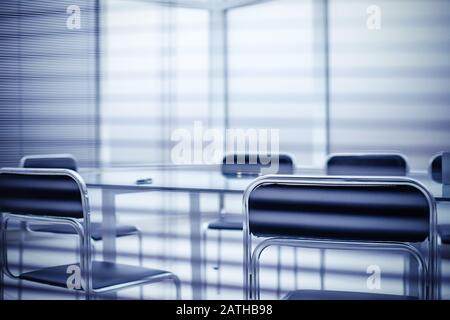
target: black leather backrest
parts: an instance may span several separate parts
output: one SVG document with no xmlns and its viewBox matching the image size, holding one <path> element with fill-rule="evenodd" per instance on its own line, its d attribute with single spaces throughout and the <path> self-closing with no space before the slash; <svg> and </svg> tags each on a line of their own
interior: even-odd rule
<svg viewBox="0 0 450 320">
<path fill-rule="evenodd" d="M 437 155 L 432 159 L 429 170 L 432 178 L 435 182 L 442 183 L 442 155 Z"/>
<path fill-rule="evenodd" d="M 42 175 L 9 173 L 0 173 L 0 211 L 16 214 L 60 217 L 83 218 L 82 193 L 76 181 L 72 177 L 65 175 L 50 175 L 46 174 Z"/>
<path fill-rule="evenodd" d="M 348 175 L 371 176 L 405 176 L 407 173 L 407 164 L 405 158 L 397 154 L 369 154 L 365 155 L 337 155 L 330 157 L 327 163 L 327 175 Z"/>
<path fill-rule="evenodd" d="M 47 157 L 43 156 L 41 157 L 35 157 L 25 158 L 22 165 L 25 168 L 53 168 L 66 169 L 70 170 L 77 171 L 77 165 L 76 161 L 73 157 L 65 156 L 61 156 L 55 157 L 51 156 Z"/>
<path fill-rule="evenodd" d="M 248 205 L 249 211 L 249 231 L 256 236 L 298 237 L 328 239 L 418 242 L 425 240 L 429 233 L 430 208 L 426 197 L 417 187 L 406 185 L 384 186 L 359 186 L 345 185 L 331 186 L 276 184 L 263 184 L 251 192 Z"/>
<path fill-rule="evenodd" d="M 222 174 L 229 176 L 244 175 L 256 176 L 260 175 L 263 168 L 269 168 L 271 165 L 271 163 L 267 164 L 261 164 L 259 155 L 239 154 L 232 154 L 224 157 L 222 164 Z M 294 164 L 293 160 L 289 155 L 283 154 L 277 155 L 271 155 L 271 158 L 278 157 L 278 168 L 277 172 L 271 172 L 274 174 L 293 174 L 294 170 Z M 243 163 L 237 163 L 239 162 L 245 162 Z"/>
</svg>

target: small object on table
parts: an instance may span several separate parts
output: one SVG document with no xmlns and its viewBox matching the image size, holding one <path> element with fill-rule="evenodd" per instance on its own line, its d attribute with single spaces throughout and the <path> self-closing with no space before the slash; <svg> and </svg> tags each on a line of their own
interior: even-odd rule
<svg viewBox="0 0 450 320">
<path fill-rule="evenodd" d="M 152 178 L 143 178 L 145 179 L 140 179 L 136 180 L 136 184 L 140 185 L 147 184 L 151 184 L 153 180 Z"/>
</svg>

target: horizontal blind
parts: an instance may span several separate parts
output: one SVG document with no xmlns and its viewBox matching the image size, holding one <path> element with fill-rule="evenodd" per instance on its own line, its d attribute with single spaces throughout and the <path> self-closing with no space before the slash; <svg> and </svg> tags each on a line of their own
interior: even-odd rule
<svg viewBox="0 0 450 320">
<path fill-rule="evenodd" d="M 78 158 L 81 166 L 94 166 L 96 162 L 97 131 L 96 88 L 96 43 L 97 39 L 96 18 L 96 2 L 87 0 L 64 0 L 60 1 L 38 0 L 6 0 L 0 6 L 0 99 L 1 103 L 0 116 L 1 127 L 0 166 L 16 166 L 22 156 L 36 154 L 63 153 L 71 153 Z"/>
<path fill-rule="evenodd" d="M 171 141 L 171 133 L 179 128 L 191 130 L 195 121 L 207 123 L 209 115 L 208 100 L 208 10 L 169 6 L 141 1 L 106 0 L 101 2 L 103 11 L 102 18 L 102 37 L 101 128 L 102 146 L 101 157 L 103 165 L 120 165 L 144 163 L 171 163 L 171 150 L 175 142 Z"/>
<path fill-rule="evenodd" d="M 229 126 L 235 128 L 278 129 L 280 136 L 280 151 L 294 155 L 300 166 L 315 166 L 322 165 L 325 155 L 325 107 L 323 44 L 323 38 L 318 29 L 323 28 L 323 19 L 318 14 L 317 1 L 278 0 L 266 2 L 230 10 L 227 17 L 228 29 L 228 47 Z"/>
<path fill-rule="evenodd" d="M 450 0 L 431 0 L 427 1 L 413 0 L 380 0 L 375 2 L 367 0 L 331 0 L 329 8 L 330 51 L 331 119 L 331 152 L 397 151 L 406 155 L 413 169 L 426 169 L 429 160 L 433 154 L 450 148 Z M 372 13 L 370 6 L 375 3 L 380 12 L 380 29 L 368 29 L 367 21 Z"/>
</svg>

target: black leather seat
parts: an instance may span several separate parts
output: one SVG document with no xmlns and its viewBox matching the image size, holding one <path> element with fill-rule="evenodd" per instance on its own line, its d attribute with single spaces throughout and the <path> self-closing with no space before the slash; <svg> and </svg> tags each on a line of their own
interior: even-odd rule
<svg viewBox="0 0 450 320">
<path fill-rule="evenodd" d="M 433 180 L 438 183 L 442 183 L 442 154 L 439 154 L 432 158 L 429 168 L 429 172 L 432 179 Z"/>
<path fill-rule="evenodd" d="M 242 215 L 238 214 L 227 214 L 222 217 L 214 221 L 209 223 L 208 226 L 209 229 L 220 230 L 242 230 L 243 228 L 243 222 Z"/>
<path fill-rule="evenodd" d="M 327 175 L 341 175 L 364 176 L 406 176 L 408 170 L 408 166 L 406 160 L 402 155 L 398 154 L 348 154 L 343 155 L 334 155 L 329 158 L 327 162 Z"/>
<path fill-rule="evenodd" d="M 60 234 L 71 234 L 75 235 L 76 233 L 74 229 L 69 226 L 65 225 L 38 224 L 36 225 L 30 225 L 29 228 L 31 231 L 40 232 L 44 232 Z M 139 231 L 135 226 L 129 225 L 117 225 L 116 228 L 115 237 L 121 237 L 128 236 L 133 234 L 137 234 Z M 91 238 L 96 241 L 102 240 L 102 224 L 98 222 L 91 222 L 90 227 L 91 234 Z"/>
<path fill-rule="evenodd" d="M 223 158 L 221 170 L 223 175 L 230 177 L 247 176 L 258 176 L 262 174 L 265 169 L 269 169 L 272 165 L 276 164 L 274 160 L 266 164 L 262 163 L 263 159 L 257 154 L 230 154 Z M 270 172 L 268 173 L 277 174 L 293 174 L 294 170 L 294 163 L 292 157 L 286 154 L 280 154 L 276 155 L 272 155 L 270 159 L 277 159 L 278 161 L 276 171 Z"/>
<path fill-rule="evenodd" d="M 166 274 L 168 271 L 140 267 L 136 266 L 118 264 L 109 262 L 97 261 L 92 261 L 92 279 L 93 289 L 96 290 L 126 283 L 132 283 L 150 277 Z M 18 277 L 21 279 L 59 287 L 67 288 L 67 283 L 68 275 L 67 270 L 70 265 L 61 265 L 41 269 L 34 271 L 23 273 Z M 71 265 L 80 265 L 78 263 Z"/>
<path fill-rule="evenodd" d="M 382 186 L 310 186 L 302 188 L 298 186 L 284 185 L 271 185 L 267 184 L 256 189 L 252 193 L 249 200 L 249 217 L 252 234 L 264 237 L 284 235 L 292 237 L 353 240 L 423 242 L 429 235 L 429 205 L 426 198 L 414 187 L 406 185 L 389 188 Z"/>
<path fill-rule="evenodd" d="M 417 300 L 416 297 L 397 295 L 389 294 L 381 294 L 361 292 L 332 291 L 328 290 L 298 290 L 296 291 L 292 291 L 287 294 L 283 299 L 290 300 Z"/>
<path fill-rule="evenodd" d="M 46 169 L 59 168 L 70 169 L 68 170 L 78 171 L 78 167 L 77 160 L 72 155 L 68 154 L 61 154 L 59 155 L 49 155 L 27 156 L 23 157 L 21 160 L 20 166 L 26 168 L 44 168 Z"/>
</svg>

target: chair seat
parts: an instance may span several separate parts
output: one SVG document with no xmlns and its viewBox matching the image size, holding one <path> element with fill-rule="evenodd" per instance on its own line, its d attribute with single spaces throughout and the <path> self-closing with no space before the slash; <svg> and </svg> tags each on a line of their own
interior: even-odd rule
<svg viewBox="0 0 450 320">
<path fill-rule="evenodd" d="M 290 300 L 417 300 L 417 298 L 409 296 L 386 294 L 371 293 L 359 292 L 335 291 L 327 290 L 298 290 L 296 291 L 292 291 L 287 294 L 283 299 Z"/>
<path fill-rule="evenodd" d="M 243 216 L 239 214 L 224 214 L 222 217 L 209 223 L 208 225 L 208 229 L 221 230 L 243 230 Z"/>
<path fill-rule="evenodd" d="M 167 271 L 113 263 L 100 261 L 94 261 L 92 264 L 92 274 L 93 288 L 97 290 L 117 285 L 133 282 L 168 273 Z M 67 273 L 67 269 L 70 265 L 61 265 L 59 266 L 51 267 L 25 273 L 24 273 L 19 276 L 21 279 L 59 287 L 67 288 L 67 279 L 71 275 Z M 72 265 L 80 265 L 78 263 Z"/>
<path fill-rule="evenodd" d="M 441 237 L 442 243 L 446 244 L 450 244 L 450 225 L 441 225 L 443 226 L 439 226 L 439 233 Z"/>
<path fill-rule="evenodd" d="M 75 230 L 71 226 L 67 225 L 55 224 L 35 224 L 30 226 L 30 230 L 37 232 L 46 232 L 60 234 L 76 234 Z M 129 225 L 117 225 L 116 228 L 116 237 L 121 237 L 135 234 L 139 231 L 135 226 Z M 96 222 L 91 222 L 91 238 L 96 241 L 102 240 L 102 223 Z"/>
</svg>

